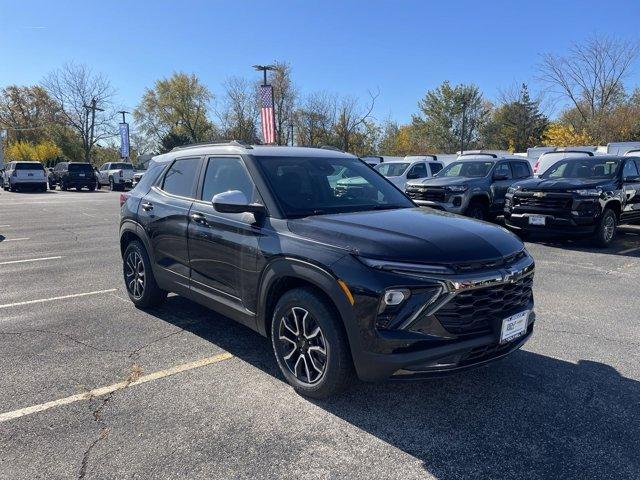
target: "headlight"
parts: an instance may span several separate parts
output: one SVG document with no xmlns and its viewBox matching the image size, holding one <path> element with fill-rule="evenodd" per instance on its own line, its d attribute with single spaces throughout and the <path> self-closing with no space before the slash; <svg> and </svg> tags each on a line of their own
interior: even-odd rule
<svg viewBox="0 0 640 480">
<path fill-rule="evenodd" d="M 466 185 L 452 185 L 454 186 L 450 186 L 446 187 L 447 190 L 451 192 L 463 192 L 467 190 L 468 186 Z"/>
<path fill-rule="evenodd" d="M 521 186 L 511 186 L 507 189 L 507 193 L 510 194 L 512 194 L 520 190 L 521 188 Z"/>
<path fill-rule="evenodd" d="M 598 197 L 602 194 L 602 190 L 598 188 L 592 188 L 590 189 L 580 189 L 574 190 L 572 191 L 578 195 L 578 196 L 589 197 Z"/>
</svg>

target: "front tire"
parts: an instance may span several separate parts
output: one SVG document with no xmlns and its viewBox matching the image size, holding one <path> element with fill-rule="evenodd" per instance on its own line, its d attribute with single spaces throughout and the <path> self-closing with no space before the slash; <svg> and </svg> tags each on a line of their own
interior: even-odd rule
<svg viewBox="0 0 640 480">
<path fill-rule="evenodd" d="M 271 327 L 272 344 L 278 365 L 285 378 L 299 394 L 318 399 L 326 398 L 340 392 L 353 383 L 354 369 L 346 334 L 340 318 L 328 301 L 311 289 L 300 288 L 288 291 L 281 297 L 276 306 Z"/>
<path fill-rule="evenodd" d="M 110 191 L 116 191 L 116 186 L 114 181 L 112 177 L 109 178 L 109 183 Z"/>
<path fill-rule="evenodd" d="M 617 217 L 615 212 L 609 208 L 604 210 L 593 238 L 593 242 L 597 247 L 604 248 L 609 246 L 613 241 L 615 237 L 617 229 Z"/>
<path fill-rule="evenodd" d="M 478 201 L 471 201 L 466 210 L 465 215 L 472 218 L 480 220 L 486 220 L 488 217 L 488 213 L 487 209 L 484 204 Z"/>
<path fill-rule="evenodd" d="M 156 306 L 162 303 L 166 298 L 167 292 L 159 288 L 155 279 L 149 257 L 143 244 L 138 241 L 133 241 L 127 247 L 123 256 L 123 273 L 125 284 L 129 297 L 136 307 L 141 308 L 148 308 Z"/>
</svg>

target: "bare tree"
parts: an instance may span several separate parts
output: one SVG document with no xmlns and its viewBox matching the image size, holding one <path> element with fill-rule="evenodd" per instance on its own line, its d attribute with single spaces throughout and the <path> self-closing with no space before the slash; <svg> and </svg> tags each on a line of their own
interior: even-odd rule
<svg viewBox="0 0 640 480">
<path fill-rule="evenodd" d="M 337 100 L 335 96 L 325 92 L 316 92 L 306 97 L 300 106 L 296 110 L 293 115 L 293 120 L 297 144 L 308 146 L 316 146 L 331 143 L 331 139 L 336 116 Z"/>
<path fill-rule="evenodd" d="M 379 92 L 373 94 L 369 91 L 369 102 L 363 107 L 357 98 L 351 97 L 345 97 L 338 103 L 336 122 L 334 128 L 340 147 L 343 151 L 349 151 L 352 146 L 352 139 L 359 129 L 364 128 L 373 111 L 377 97 L 379 96 Z"/>
<path fill-rule="evenodd" d="M 101 74 L 94 74 L 91 69 L 84 65 L 69 63 L 49 74 L 43 81 L 43 85 L 51 97 L 55 99 L 59 105 L 62 117 L 67 125 L 78 134 L 82 142 L 85 162 L 90 162 L 92 148 L 100 141 L 111 137 L 115 134 L 114 123 L 114 116 L 112 100 L 114 95 L 114 90 L 106 77 Z M 100 109 L 93 111 L 87 107 L 93 105 Z"/>
<path fill-rule="evenodd" d="M 224 83 L 225 94 L 217 111 L 217 115 L 221 126 L 222 135 L 228 139 L 233 139 L 249 143 L 258 143 L 257 129 L 259 112 L 257 91 L 254 84 L 242 77 L 230 77 Z"/>
<path fill-rule="evenodd" d="M 276 143 L 279 145 L 287 144 L 291 141 L 289 125 L 293 120 L 293 113 L 297 96 L 297 91 L 291 79 L 291 66 L 285 62 L 274 62 L 276 68 L 271 79 L 271 84 L 273 88 L 274 103 L 276 130 Z"/>
<path fill-rule="evenodd" d="M 554 92 L 568 99 L 577 112 L 582 125 L 577 127 L 586 128 L 595 139 L 600 139 L 602 132 L 600 127 L 606 116 L 624 97 L 624 81 L 639 53 L 638 44 L 604 37 L 593 37 L 583 44 L 574 44 L 567 56 L 557 56 L 549 53 L 545 54 L 539 67 L 541 80 L 548 84 Z"/>
</svg>

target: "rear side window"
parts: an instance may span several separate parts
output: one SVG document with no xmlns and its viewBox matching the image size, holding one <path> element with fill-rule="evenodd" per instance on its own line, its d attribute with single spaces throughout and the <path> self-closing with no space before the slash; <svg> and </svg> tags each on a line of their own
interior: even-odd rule
<svg viewBox="0 0 640 480">
<path fill-rule="evenodd" d="M 201 199 L 205 201 L 211 201 L 214 196 L 220 193 L 236 190 L 243 192 L 248 200 L 251 202 L 257 201 L 257 193 L 254 184 L 247 171 L 243 163 L 240 159 L 231 157 L 213 157 L 209 159 L 204 179 Z"/>
<path fill-rule="evenodd" d="M 516 179 L 526 178 L 530 176 L 528 165 L 522 162 L 512 162 L 513 176 Z"/>
<path fill-rule="evenodd" d="M 44 168 L 42 164 L 38 163 L 17 163 L 15 167 L 15 170 L 44 170 Z"/>
<path fill-rule="evenodd" d="M 189 159 L 181 159 L 174 162 L 165 175 L 163 182 L 162 190 L 170 194 L 184 197 L 193 198 L 194 194 L 196 178 L 200 167 L 200 158 L 191 158 Z"/>
<path fill-rule="evenodd" d="M 441 164 L 437 163 L 430 163 L 429 165 L 431 170 L 431 174 L 434 175 L 440 171 L 441 171 L 443 167 Z"/>
</svg>

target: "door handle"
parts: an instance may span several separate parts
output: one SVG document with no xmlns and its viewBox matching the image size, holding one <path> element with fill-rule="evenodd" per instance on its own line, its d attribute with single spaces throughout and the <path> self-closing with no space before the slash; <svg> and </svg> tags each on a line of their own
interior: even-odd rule
<svg viewBox="0 0 640 480">
<path fill-rule="evenodd" d="M 203 214 L 195 212 L 197 213 L 191 213 L 191 218 L 194 222 L 204 226 L 208 226 L 208 223 L 205 216 Z"/>
<path fill-rule="evenodd" d="M 142 209 L 145 211 L 149 211 L 153 209 L 153 204 L 149 202 L 146 202 L 142 203 Z"/>
</svg>

